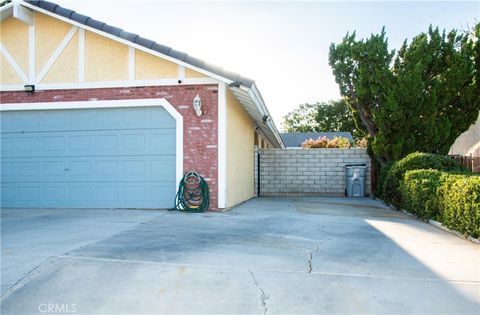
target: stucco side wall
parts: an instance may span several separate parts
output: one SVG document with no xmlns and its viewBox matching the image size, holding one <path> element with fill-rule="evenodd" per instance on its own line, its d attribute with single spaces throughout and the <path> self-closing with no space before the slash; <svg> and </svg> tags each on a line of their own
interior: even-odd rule
<svg viewBox="0 0 480 315">
<path fill-rule="evenodd" d="M 174 79 L 178 78 L 178 66 L 174 63 L 168 61 L 138 50 L 137 49 L 135 56 L 135 61 L 136 65 L 135 70 L 136 71 L 135 78 L 140 80 L 145 79 L 152 79 L 165 78 Z"/>
<path fill-rule="evenodd" d="M 68 33 L 72 26 L 64 22 L 40 13 L 35 13 L 35 55 L 36 63 L 35 68 L 37 76 L 46 64 L 52 55 Z M 28 43 L 24 48 L 24 52 L 28 52 Z M 64 69 L 64 71 L 68 71 L 68 69 Z"/>
<path fill-rule="evenodd" d="M 78 32 L 73 37 L 70 42 L 66 47 L 43 79 L 41 83 L 56 83 L 60 82 L 65 83 L 70 83 L 77 82 L 78 78 L 78 62 L 71 62 L 78 59 Z"/>
<path fill-rule="evenodd" d="M 0 54 L 0 84 L 21 84 L 22 82 L 21 78 L 19 77 L 11 66 L 6 60 L 4 56 Z"/>
<path fill-rule="evenodd" d="M 0 41 L 5 48 L 15 60 L 24 73 L 28 73 L 28 26 L 12 17 L 10 17 L 1 22 L 0 27 Z M 21 83 L 21 79 L 17 75 L 2 55 L 1 61 L 1 84 L 16 84 Z"/>
<path fill-rule="evenodd" d="M 188 68 L 186 68 L 185 71 L 185 77 L 188 78 L 201 78 L 208 77 L 198 72 Z"/>
<path fill-rule="evenodd" d="M 227 178 L 226 183 L 227 191 L 226 195 L 227 207 L 231 207 L 239 203 L 254 197 L 254 124 L 252 120 L 230 91 L 227 88 L 227 157 L 226 161 L 227 171 Z"/>
<path fill-rule="evenodd" d="M 128 80 L 128 47 L 105 37 L 87 31 L 86 34 L 85 57 L 85 77 L 86 81 L 105 81 Z"/>
<path fill-rule="evenodd" d="M 151 80 L 160 79 L 175 80 L 182 79 L 183 69 L 176 63 L 137 49 L 131 55 L 129 46 L 90 31 L 84 30 L 84 39 L 80 37 L 80 28 L 77 29 L 56 60 L 51 58 L 56 56 L 55 53 L 62 45 L 69 32 L 76 30 L 73 25 L 42 13 L 35 12 L 34 17 L 34 38 L 35 52 L 33 77 L 37 79 L 35 83 L 49 85 L 66 84 L 85 83 L 108 82 L 130 82 L 136 80 Z M 1 33 L 0 41 L 27 78 L 30 76 L 29 57 L 29 26 L 17 19 L 10 17 L 1 22 Z M 2 54 L 0 61 L 1 65 L 1 85 L 19 85 L 20 88 L 30 82 L 24 82 L 21 75 L 17 74 Z M 196 79 L 207 78 L 209 77 L 185 66 L 184 73 L 186 79 Z M 55 60 L 49 69 L 49 60 Z M 84 68 L 79 67 L 83 60 Z M 82 42 L 85 47 L 79 47 Z M 42 78 L 39 74 L 45 74 Z M 132 69 L 132 73 L 128 72 Z"/>
</svg>

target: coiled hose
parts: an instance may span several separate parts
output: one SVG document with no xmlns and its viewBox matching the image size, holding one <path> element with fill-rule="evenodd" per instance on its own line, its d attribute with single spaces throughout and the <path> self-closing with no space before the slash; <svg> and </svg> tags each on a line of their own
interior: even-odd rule
<svg viewBox="0 0 480 315">
<path fill-rule="evenodd" d="M 196 172 L 191 171 L 186 173 L 179 183 L 178 191 L 176 195 L 174 208 L 171 210 L 177 210 L 187 212 L 198 213 L 207 211 L 209 207 L 209 189 L 207 184 L 205 180 Z"/>
</svg>

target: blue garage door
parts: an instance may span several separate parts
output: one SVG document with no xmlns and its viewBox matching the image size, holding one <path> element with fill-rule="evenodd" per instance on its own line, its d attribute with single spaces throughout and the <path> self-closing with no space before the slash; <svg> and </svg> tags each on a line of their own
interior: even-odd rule
<svg viewBox="0 0 480 315">
<path fill-rule="evenodd" d="M 1 207 L 142 208 L 170 208 L 173 204 L 175 193 L 175 132 L 176 124 L 174 119 L 163 107 L 138 107 L 132 108 L 86 109 L 18 111 L 1 111 Z"/>
</svg>

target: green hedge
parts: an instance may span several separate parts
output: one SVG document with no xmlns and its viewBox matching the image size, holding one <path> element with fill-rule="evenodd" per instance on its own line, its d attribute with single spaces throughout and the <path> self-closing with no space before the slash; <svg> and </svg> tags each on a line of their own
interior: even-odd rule
<svg viewBox="0 0 480 315">
<path fill-rule="evenodd" d="M 460 232 L 465 235 L 469 235 L 476 238 L 480 237 L 480 178 L 479 174 L 470 173 L 465 172 L 461 174 L 430 169 L 406 171 L 403 181 L 400 182 L 401 200 L 401 207 L 406 210 L 425 220 L 432 219 L 439 221 L 449 228 Z"/>
<path fill-rule="evenodd" d="M 402 208 L 414 214 L 421 219 L 439 219 L 439 210 L 437 196 L 437 190 L 443 183 L 446 177 L 446 173 L 436 170 L 430 169 L 413 170 L 405 172 L 404 180 L 400 184 Z"/>
<path fill-rule="evenodd" d="M 422 153 L 416 152 L 409 155 L 393 164 L 389 170 L 387 176 L 386 176 L 382 194 L 385 201 L 386 201 L 398 208 L 401 206 L 401 195 L 400 186 L 406 172 L 410 170 L 423 169 L 433 169 L 443 171 L 465 172 L 467 171 L 461 164 L 447 156 L 438 155 L 427 153 Z"/>
<path fill-rule="evenodd" d="M 387 175 L 394 163 L 395 162 L 388 162 L 388 163 L 381 167 L 378 173 L 377 178 L 377 186 L 375 192 L 376 197 L 383 199 L 384 199 L 385 183 Z"/>
<path fill-rule="evenodd" d="M 465 235 L 469 235 L 476 238 L 480 237 L 480 176 L 470 176 L 466 175 L 462 176 L 449 176 L 448 180 L 442 185 L 438 189 L 437 195 L 440 215 L 442 223 L 449 228 L 456 230 Z"/>
</svg>

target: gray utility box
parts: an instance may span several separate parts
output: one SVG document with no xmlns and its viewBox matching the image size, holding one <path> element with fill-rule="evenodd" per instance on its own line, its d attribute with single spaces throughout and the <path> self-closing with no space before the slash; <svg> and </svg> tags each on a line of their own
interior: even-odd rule
<svg viewBox="0 0 480 315">
<path fill-rule="evenodd" d="M 366 170 L 367 168 L 366 164 L 355 164 L 353 165 L 345 165 L 346 175 L 346 196 L 351 197 L 365 197 Z"/>
</svg>

